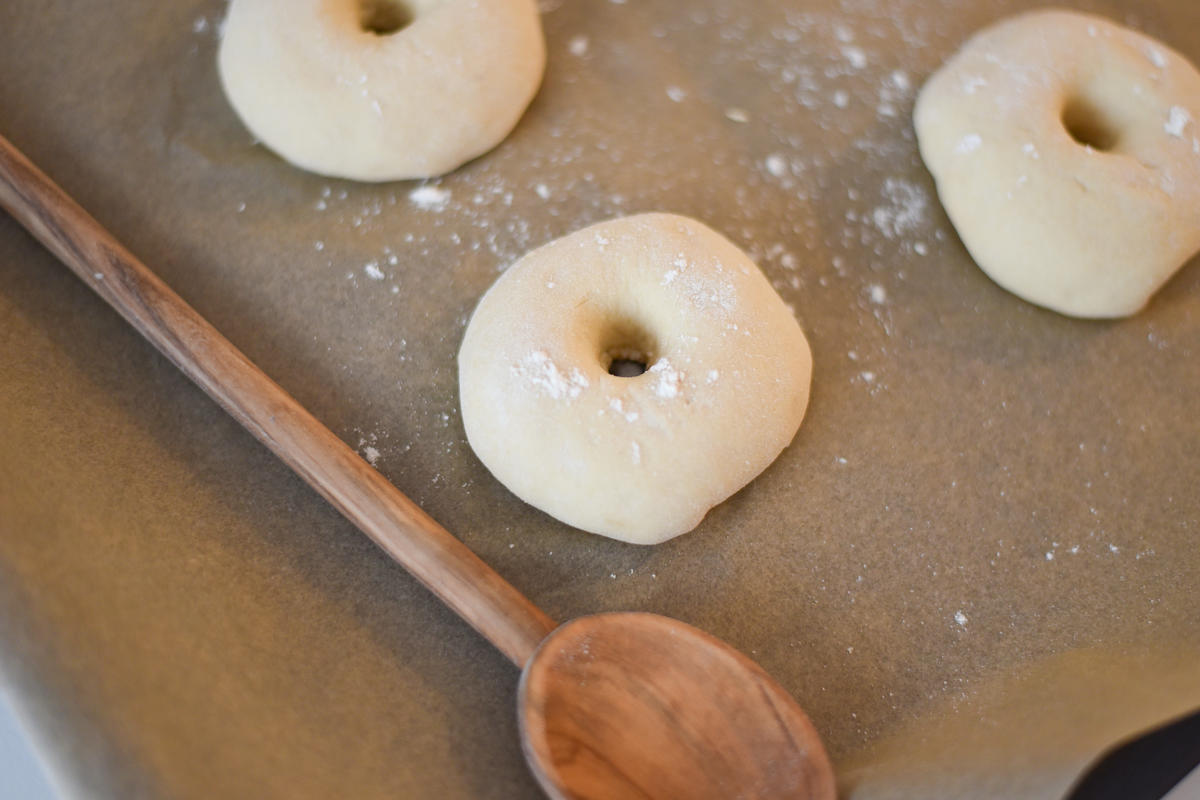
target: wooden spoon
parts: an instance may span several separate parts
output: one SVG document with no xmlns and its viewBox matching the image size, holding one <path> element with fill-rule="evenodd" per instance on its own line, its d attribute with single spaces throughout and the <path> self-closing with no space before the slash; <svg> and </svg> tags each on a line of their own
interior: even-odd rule
<svg viewBox="0 0 1200 800">
<path fill-rule="evenodd" d="M 555 623 L 385 479 L 246 358 L 7 141 L 0 136 L 0 204 L 206 392 L 333 505 L 520 668 L 519 719 L 526 758 L 544 790 L 553 798 L 604 800 L 712 798 L 835 798 L 833 770 L 816 732 L 799 706 L 762 670 L 730 646 L 681 622 L 650 614 L 608 614 L 579 618 L 556 629 Z"/>
</svg>

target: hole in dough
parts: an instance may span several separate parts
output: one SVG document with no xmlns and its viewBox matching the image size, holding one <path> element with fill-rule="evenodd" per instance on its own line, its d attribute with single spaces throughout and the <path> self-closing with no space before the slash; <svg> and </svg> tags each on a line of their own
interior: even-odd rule
<svg viewBox="0 0 1200 800">
<path fill-rule="evenodd" d="M 381 36 L 391 35 L 405 28 L 413 22 L 415 15 L 408 4 L 399 0 L 360 0 L 360 23 L 363 31 Z"/>
<path fill-rule="evenodd" d="M 657 342 L 644 326 L 629 318 L 617 316 L 607 320 L 601 329 L 600 344 L 600 364 L 613 376 L 624 378 L 636 377 L 646 372 L 657 359 Z"/>
<path fill-rule="evenodd" d="M 648 367 L 644 360 L 632 358 L 625 358 L 617 357 L 612 359 L 608 369 L 609 374 L 618 377 L 636 377 L 646 372 Z"/>
<path fill-rule="evenodd" d="M 1067 101 L 1062 114 L 1062 122 L 1069 135 L 1078 143 L 1101 152 L 1113 150 L 1119 140 L 1119 131 L 1116 122 L 1101 108 L 1085 97 L 1077 96 Z"/>
</svg>

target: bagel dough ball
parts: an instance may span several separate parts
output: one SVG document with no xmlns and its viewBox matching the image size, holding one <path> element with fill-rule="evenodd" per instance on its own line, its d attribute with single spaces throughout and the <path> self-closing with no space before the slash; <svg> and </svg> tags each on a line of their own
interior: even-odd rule
<svg viewBox="0 0 1200 800">
<path fill-rule="evenodd" d="M 218 55 L 219 74 L 227 96 L 246 126 L 266 145 L 297 167 L 325 175 L 368 181 L 433 177 L 450 171 L 496 146 L 509 134 L 538 89 L 545 65 L 545 47 L 535 0 L 231 0 Z"/>
<path fill-rule="evenodd" d="M 462 416 L 470 445 L 489 470 L 520 498 L 572 526 L 628 542 L 652 545 L 694 529 L 711 507 L 727 498 L 765 469 L 794 437 L 807 407 L 812 364 L 809 346 L 795 318 L 754 263 L 732 243 L 697 221 L 669 214 L 646 214 L 597 224 L 543 246 L 511 266 L 482 298 L 467 328 L 458 359 Z M 609 374 L 633 363 L 649 367 L 634 378 Z"/>
<path fill-rule="evenodd" d="M 915 124 L 922 156 L 934 178 L 944 207 L 974 260 L 995 282 L 1024 299 L 1070 316 L 1101 318 L 1135 314 L 1200 247 L 1200 76 L 1188 61 L 1159 42 L 1095 16 L 1065 11 L 1042 11 L 1016 16 L 978 33 L 924 85 L 915 108 Z"/>
</svg>

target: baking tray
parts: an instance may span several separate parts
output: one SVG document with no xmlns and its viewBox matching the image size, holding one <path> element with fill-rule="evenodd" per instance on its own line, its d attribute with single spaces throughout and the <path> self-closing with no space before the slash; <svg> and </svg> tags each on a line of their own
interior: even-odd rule
<svg viewBox="0 0 1200 800">
<path fill-rule="evenodd" d="M 1112 740 L 1200 704 L 1200 549 L 1199 267 L 1185 267 L 1141 315 L 1118 322 L 1072 321 L 1006 294 L 974 267 L 945 217 L 917 154 L 909 114 L 919 84 L 976 29 L 1033 2 L 553 0 L 541 4 L 550 59 L 543 88 L 514 134 L 495 151 L 434 184 L 450 194 L 444 207 L 424 208 L 408 198 L 417 183 L 359 185 L 301 173 L 255 144 L 224 101 L 214 69 L 220 1 L 102 3 L 8 0 L 0 6 L 0 129 L 287 390 L 556 619 L 615 609 L 653 610 L 698 625 L 749 653 L 797 697 L 827 741 L 845 797 L 1059 797 L 1088 760 Z M 540 796 L 521 759 L 515 724 L 516 671 L 223 414 L 6 217 L 0 220 L 0 667 L 68 794 L 96 797 L 355 797 L 532 798 Z M 595 221 L 651 209 L 694 215 L 752 253 L 808 332 L 816 361 L 812 400 L 802 431 L 774 465 L 688 535 L 651 549 L 576 532 L 516 500 L 471 455 L 457 411 L 455 353 L 473 304 L 505 267 L 530 248 Z M 1134 25 L 1200 61 L 1200 6 L 1187 0 L 1065 3 Z"/>
</svg>

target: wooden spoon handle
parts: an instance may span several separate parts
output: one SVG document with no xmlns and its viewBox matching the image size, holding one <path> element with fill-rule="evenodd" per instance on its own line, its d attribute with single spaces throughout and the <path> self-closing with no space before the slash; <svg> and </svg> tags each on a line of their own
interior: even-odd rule
<svg viewBox="0 0 1200 800">
<path fill-rule="evenodd" d="M 12 145 L 0 135 L 0 204 L 222 407 L 405 568 L 521 668 L 556 624 L 361 458 L 251 362 Z"/>
</svg>

